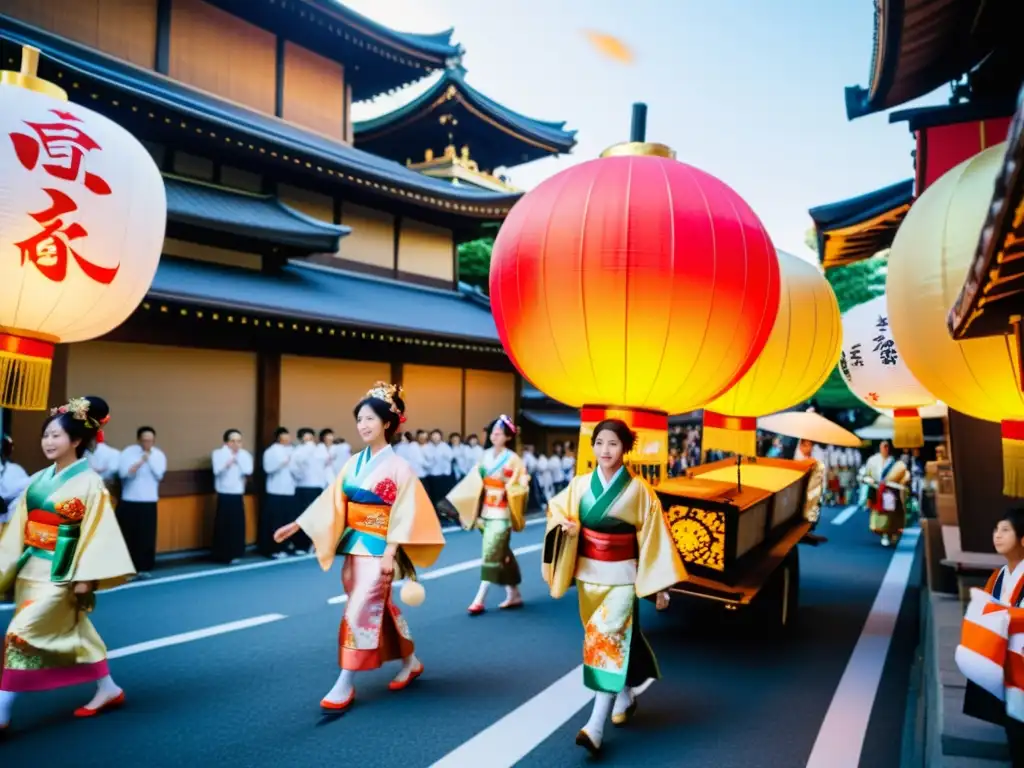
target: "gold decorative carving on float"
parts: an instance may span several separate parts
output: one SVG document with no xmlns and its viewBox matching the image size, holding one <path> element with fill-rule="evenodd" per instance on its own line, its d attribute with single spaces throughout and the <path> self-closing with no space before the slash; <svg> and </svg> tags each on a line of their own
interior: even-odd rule
<svg viewBox="0 0 1024 768">
<path fill-rule="evenodd" d="M 721 571 L 725 570 L 726 524 L 725 513 L 678 505 L 673 505 L 665 513 L 665 519 L 669 525 L 672 537 L 682 558 L 685 562 Z"/>
</svg>

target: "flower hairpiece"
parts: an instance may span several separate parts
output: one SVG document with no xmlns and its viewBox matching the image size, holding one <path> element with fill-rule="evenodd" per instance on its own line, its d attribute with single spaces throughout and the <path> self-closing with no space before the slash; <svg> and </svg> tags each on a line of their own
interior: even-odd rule
<svg viewBox="0 0 1024 768">
<path fill-rule="evenodd" d="M 50 409 L 50 415 L 55 416 L 65 414 L 70 414 L 74 419 L 85 422 L 87 426 L 98 430 L 103 426 L 109 422 L 110 418 L 109 414 L 102 419 L 98 420 L 89 416 L 90 401 L 85 398 L 73 398 L 67 404 L 54 408 Z"/>
<path fill-rule="evenodd" d="M 388 384 L 382 381 L 378 381 L 374 385 L 367 393 L 365 397 L 370 398 L 378 399 L 388 404 L 391 411 L 399 417 L 399 423 L 404 423 L 406 419 L 397 406 L 394 399 L 396 397 L 403 397 L 404 392 L 401 386 Z"/>
<path fill-rule="evenodd" d="M 499 416 L 499 420 L 511 430 L 513 434 L 517 434 L 517 428 L 510 418 L 507 415 L 503 414 Z"/>
</svg>

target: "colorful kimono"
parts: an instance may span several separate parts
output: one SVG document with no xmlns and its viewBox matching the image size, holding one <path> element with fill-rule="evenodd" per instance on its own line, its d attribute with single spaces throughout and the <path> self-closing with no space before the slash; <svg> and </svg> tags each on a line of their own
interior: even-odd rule
<svg viewBox="0 0 1024 768">
<path fill-rule="evenodd" d="M 15 611 L 5 636 L 1 690 L 16 692 L 45 690 L 99 680 L 109 674 L 105 645 L 86 614 L 91 610 L 92 597 L 74 595 L 75 582 L 95 582 L 98 590 L 114 587 L 136 572 L 115 517 L 108 490 L 100 476 L 89 468 L 88 461 L 83 458 L 58 473 L 54 465 L 34 475 L 0 541 L 0 595 L 15 583 Z"/>
<path fill-rule="evenodd" d="M 864 468 L 865 477 L 870 479 L 868 491 L 868 506 L 871 512 L 869 524 L 872 532 L 880 535 L 899 536 L 903 531 L 906 521 L 905 504 L 906 492 L 911 480 L 911 475 L 903 462 L 891 456 L 885 460 L 879 453 L 870 457 Z"/>
<path fill-rule="evenodd" d="M 687 579 L 687 574 L 665 522 L 660 502 L 647 484 L 621 467 L 608 483 L 598 470 L 573 478 L 567 487 L 550 501 L 543 557 L 543 575 L 553 598 L 562 597 L 575 580 L 584 630 L 584 683 L 591 690 L 613 694 L 660 676 L 654 655 L 640 629 L 638 597 L 651 596 Z M 564 520 L 578 520 L 581 529 L 577 535 L 569 535 L 560 528 Z"/>
<path fill-rule="evenodd" d="M 520 456 L 507 448 L 496 454 L 493 448 L 486 450 L 481 460 L 448 494 L 446 499 L 455 509 L 464 528 L 479 528 L 483 535 L 481 581 L 507 586 L 517 586 L 521 581 L 520 569 L 510 545 L 512 531 L 518 532 L 524 529 L 530 479 Z"/>
<path fill-rule="evenodd" d="M 422 485 L 407 462 L 396 455 L 388 445 L 371 457 L 369 447 L 349 459 L 333 482 L 296 521 L 312 542 L 322 570 L 329 570 L 337 553 L 346 556 L 341 578 L 348 598 L 339 633 L 339 663 L 342 669 L 358 671 L 379 668 L 384 662 L 407 657 L 413 653 L 414 645 L 407 623 L 394 603 L 390 583 L 380 573 L 380 560 L 389 544 L 400 545 L 395 560 L 395 578 L 415 578 L 415 567 L 428 567 L 435 562 L 445 544 L 439 520 Z"/>
</svg>

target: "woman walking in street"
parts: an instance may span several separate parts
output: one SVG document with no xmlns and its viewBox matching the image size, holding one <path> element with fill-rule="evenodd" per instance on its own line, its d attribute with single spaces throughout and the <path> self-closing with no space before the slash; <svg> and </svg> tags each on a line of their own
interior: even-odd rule
<svg viewBox="0 0 1024 768">
<path fill-rule="evenodd" d="M 83 457 L 103 425 L 110 419 L 108 405 L 99 397 L 85 397 L 51 411 L 42 431 L 42 451 L 53 465 L 33 475 L 0 541 L 0 595 L 15 586 L 15 610 L 5 636 L 0 694 L 0 731 L 9 726 L 12 704 L 19 693 L 54 689 L 89 682 L 98 684 L 92 700 L 74 712 L 75 717 L 91 717 L 124 703 L 124 694 L 109 674 L 105 644 L 87 616 L 95 604 L 95 592 L 117 586 L 136 572 L 118 524 L 104 482 Z"/>
<path fill-rule="evenodd" d="M 354 408 L 357 430 L 366 447 L 350 459 L 332 483 L 297 520 L 278 529 L 273 537 L 280 543 L 302 530 L 311 540 L 322 570 L 330 570 L 337 552 L 345 557 L 341 575 L 348 598 L 339 634 L 339 663 L 342 670 L 334 686 L 321 701 L 321 709 L 336 714 L 349 708 L 355 699 L 354 673 L 378 668 L 388 661 L 401 659 L 401 668 L 388 687 L 400 691 L 423 673 L 424 667 L 416 656 L 408 626 L 392 598 L 393 577 L 411 579 L 400 592 L 404 603 L 419 606 L 423 596 L 422 587 L 415 582 L 415 567 L 427 567 L 435 562 L 445 544 L 440 523 L 425 490 L 409 463 L 396 455 L 390 444 L 404 418 L 405 407 L 399 388 L 379 381 Z"/>
</svg>

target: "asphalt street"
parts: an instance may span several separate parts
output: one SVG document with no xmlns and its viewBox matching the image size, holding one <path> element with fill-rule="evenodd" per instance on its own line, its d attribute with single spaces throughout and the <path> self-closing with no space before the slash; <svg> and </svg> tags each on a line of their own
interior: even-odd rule
<svg viewBox="0 0 1024 768">
<path fill-rule="evenodd" d="M 391 693 L 386 687 L 397 666 L 357 676 L 357 704 L 342 717 L 324 721 L 317 705 L 337 676 L 337 634 L 341 612 L 339 566 L 324 574 L 311 558 L 270 563 L 256 559 L 231 570 L 194 564 L 160 569 L 154 579 L 101 595 L 93 618 L 111 652 L 111 670 L 128 697 L 125 708 L 90 720 L 74 721 L 70 712 L 92 696 L 89 686 L 22 696 L 11 729 L 0 744 L 3 765 L 28 765 L 40 760 L 73 760 L 77 767 L 205 767 L 385 765 L 485 768 L 515 765 L 560 768 L 594 763 L 573 740 L 590 711 L 580 672 L 582 635 L 574 591 L 558 602 L 548 598 L 539 570 L 542 525 L 533 524 L 513 538 L 524 574 L 524 610 L 497 612 L 498 590 L 492 592 L 489 612 L 476 618 L 465 613 L 478 583 L 479 534 L 453 532 L 437 565 L 422 574 L 428 597 L 420 608 L 405 609 L 426 674 L 404 691 Z M 910 540 L 895 555 L 867 531 L 867 513 L 828 509 L 818 530 L 830 540 L 820 547 L 801 547 L 800 621 L 784 641 L 767 640 L 737 614 L 706 613 L 677 599 L 663 614 L 644 601 L 642 623 L 659 660 L 663 677 L 641 693 L 637 717 L 625 730 L 608 727 L 602 764 L 706 768 L 791 768 L 817 765 L 898 767 L 911 660 L 917 641 L 919 563 Z M 897 573 L 899 559 L 910 567 L 909 587 Z M 893 630 L 891 643 L 878 643 L 887 621 Z M 10 616 L 9 606 L 0 611 L 0 624 Z"/>
</svg>

